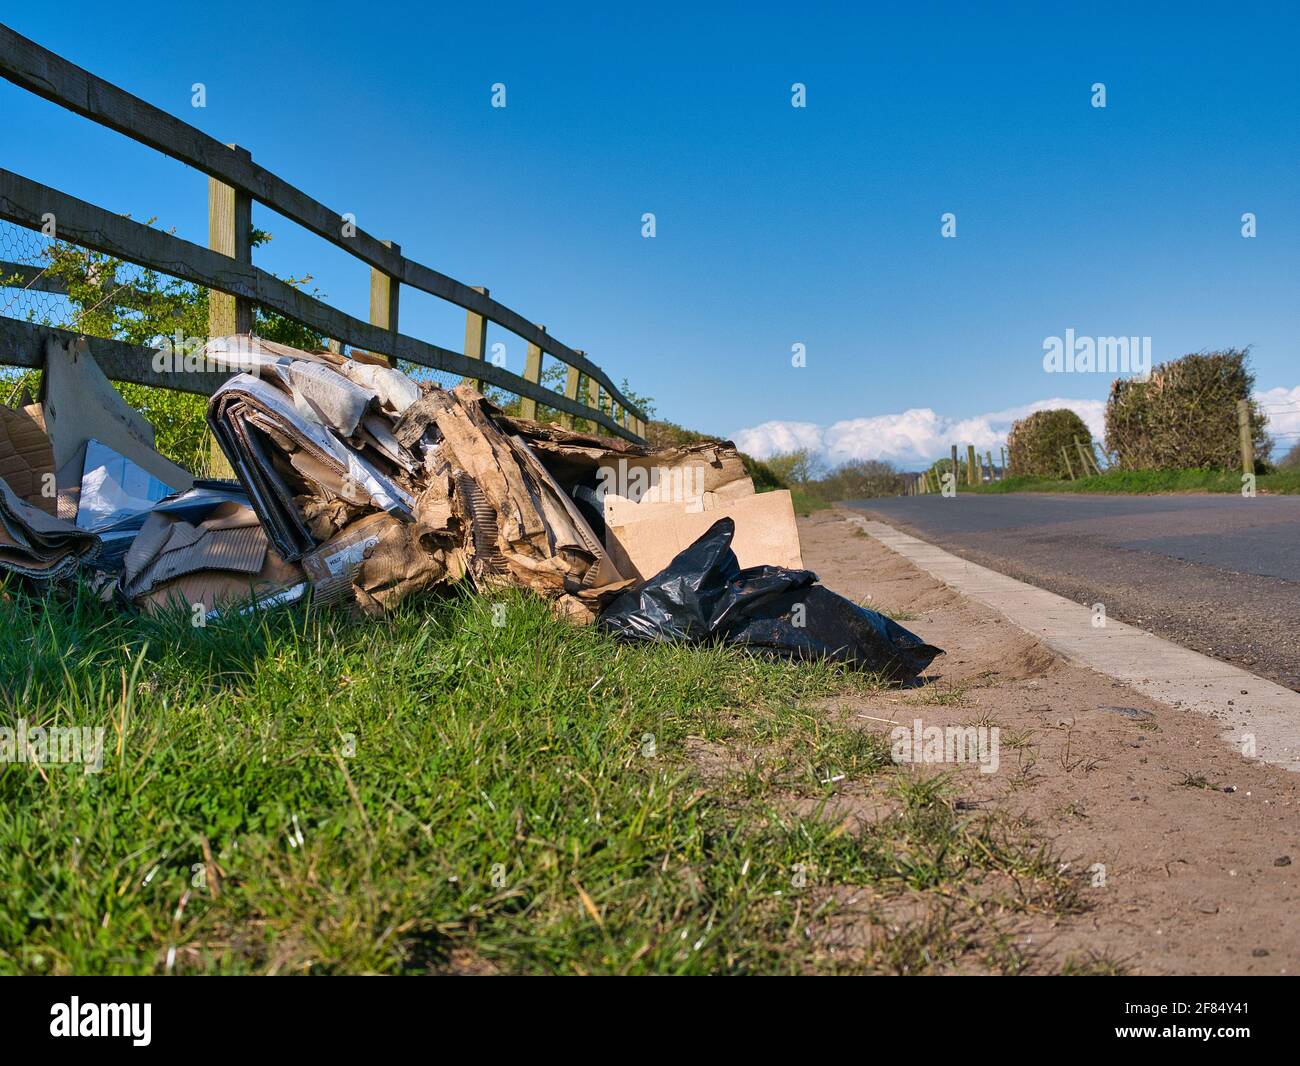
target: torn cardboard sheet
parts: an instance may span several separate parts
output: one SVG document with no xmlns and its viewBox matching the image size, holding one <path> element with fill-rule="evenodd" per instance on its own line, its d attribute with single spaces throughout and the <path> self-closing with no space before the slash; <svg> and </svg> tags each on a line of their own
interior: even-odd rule
<svg viewBox="0 0 1300 1066">
<path fill-rule="evenodd" d="M 71 575 L 80 565 L 93 561 L 100 549 L 100 543 L 97 537 L 30 504 L 18 497 L 4 480 L 0 479 L 0 569 L 7 570 L 38 580 L 53 580 Z"/>
<path fill-rule="evenodd" d="M 609 561 L 599 538 L 548 469 L 540 462 L 524 440 L 507 436 L 494 420 L 497 410 L 465 383 L 448 392 L 424 383 L 422 396 L 399 421 L 394 433 L 401 445 L 422 450 L 425 468 L 436 476 L 449 475 L 455 487 L 454 503 L 465 530 L 463 546 L 470 572 L 481 589 L 505 583 L 530 588 L 555 602 L 560 612 L 575 618 L 594 618 L 593 606 L 614 595 L 624 581 Z"/>
<path fill-rule="evenodd" d="M 355 572 L 353 583 L 356 603 L 368 614 L 377 615 L 390 608 L 409 595 L 427 590 L 445 581 L 457 580 L 465 575 L 464 555 L 459 549 L 443 547 L 436 541 L 423 540 L 419 526 L 395 521 L 388 516 L 383 516 L 387 521 L 382 524 L 377 543 L 366 549 L 365 555 Z"/>
<path fill-rule="evenodd" d="M 266 534 L 252 509 L 237 502 L 220 503 L 196 526 L 172 514 L 152 513 L 126 554 L 118 588 L 122 596 L 150 613 L 178 603 L 191 612 L 199 604 L 206 615 L 237 602 L 267 600 L 303 583 L 302 569 L 284 561 L 269 545 Z"/>
<path fill-rule="evenodd" d="M 42 379 L 42 404 L 46 430 L 51 444 L 61 517 L 76 517 L 75 505 L 69 515 L 67 501 L 79 499 L 86 444 L 92 438 L 121 455 L 176 491 L 191 488 L 193 476 L 155 451 L 153 429 L 141 415 L 124 402 L 86 350 L 84 339 L 66 344 L 52 338 L 47 342 L 45 370 Z"/>
</svg>

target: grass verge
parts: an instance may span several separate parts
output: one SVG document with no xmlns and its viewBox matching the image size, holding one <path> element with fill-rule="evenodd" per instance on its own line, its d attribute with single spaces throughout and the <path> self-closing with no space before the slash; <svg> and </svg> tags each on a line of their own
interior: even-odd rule
<svg viewBox="0 0 1300 1066">
<path fill-rule="evenodd" d="M 790 490 L 793 508 L 797 515 L 805 516 L 817 511 L 831 508 L 835 504 L 818 494 L 798 485 L 793 485 Z"/>
<path fill-rule="evenodd" d="M 998 878 L 1015 885 L 1007 909 L 1072 909 L 1074 888 L 1023 832 L 958 813 L 943 781 L 896 772 L 883 739 L 833 719 L 817 701 L 874 683 L 818 664 L 776 664 L 727 649 L 619 645 L 596 630 L 558 622 L 531 597 L 414 599 L 380 622 L 355 623 L 341 611 L 294 609 L 191 626 L 188 617 L 124 617 L 81 590 L 67 598 L 34 599 L 10 586 L 0 592 L 0 725 L 102 727 L 106 739 L 101 772 L 15 760 L 0 767 L 0 971 L 8 973 L 373 973 L 495 971 L 526 973 L 783 973 L 843 967 L 808 930 L 831 917 L 838 886 L 868 886 L 873 893 L 937 891 L 947 905 L 968 885 Z M 972 950 L 966 936 L 935 944 L 913 930 L 850 956 L 850 969 L 933 970 Z M 836 791 L 883 779 L 899 794 L 899 817 L 854 833 L 824 811 Z M 697 742 L 751 752 L 746 768 L 716 778 L 691 753 Z"/>
<path fill-rule="evenodd" d="M 1018 476 L 976 486 L 960 485 L 958 491 L 993 494 L 1019 492 L 1147 494 L 1174 493 L 1240 493 L 1242 487 L 1241 474 L 1212 470 L 1176 470 L 1108 471 L 1101 474 L 1074 480 L 1057 480 Z M 1260 492 L 1282 494 L 1300 493 L 1300 470 L 1288 470 L 1257 476 L 1256 489 Z"/>
</svg>

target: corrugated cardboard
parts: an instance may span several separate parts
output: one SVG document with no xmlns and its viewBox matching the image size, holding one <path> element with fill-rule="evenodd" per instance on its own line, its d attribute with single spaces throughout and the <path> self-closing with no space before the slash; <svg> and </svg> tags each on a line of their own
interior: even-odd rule
<svg viewBox="0 0 1300 1066">
<path fill-rule="evenodd" d="M 204 521 L 195 526 L 173 515 L 155 512 L 149 516 L 125 556 L 120 585 L 123 595 L 133 600 L 151 593 L 155 588 L 179 578 L 204 572 L 213 573 L 256 575 L 263 569 L 268 551 L 267 537 L 251 508 L 235 502 L 226 502 L 216 506 Z"/>
<path fill-rule="evenodd" d="M 19 498 L 51 515 L 56 515 L 56 499 L 53 476 L 55 471 L 53 453 L 38 404 L 16 410 L 0 405 L 0 475 Z M 47 495 L 42 491 L 48 486 L 50 490 Z"/>
<path fill-rule="evenodd" d="M 150 614 L 174 606 L 191 612 L 198 604 L 209 618 L 221 610 L 254 603 L 265 603 L 283 598 L 286 603 L 298 597 L 292 594 L 297 587 L 305 585 L 301 568 L 280 558 L 272 548 L 268 547 L 263 566 L 256 575 L 235 573 L 230 571 L 202 570 L 159 584 L 147 594 L 136 599 L 136 604 Z"/>
<path fill-rule="evenodd" d="M 101 549 L 99 538 L 51 515 L 19 498 L 4 480 L 0 478 L 0 568 L 42 580 L 48 580 L 68 575 L 82 563 L 92 561 Z"/>
<path fill-rule="evenodd" d="M 606 546 L 614 563 L 624 575 L 634 574 L 641 580 L 646 580 L 661 570 L 719 519 L 727 515 L 735 520 L 736 530 L 732 547 L 742 568 L 767 564 L 796 569 L 803 569 L 798 533 L 790 493 L 784 489 L 740 498 L 711 509 L 689 512 L 685 503 L 628 504 L 632 507 L 649 507 L 654 509 L 649 516 L 617 525 L 607 525 Z"/>
</svg>

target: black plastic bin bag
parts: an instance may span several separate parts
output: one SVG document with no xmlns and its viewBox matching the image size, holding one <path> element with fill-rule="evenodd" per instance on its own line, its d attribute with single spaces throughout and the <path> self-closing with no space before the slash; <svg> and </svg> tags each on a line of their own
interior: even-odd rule
<svg viewBox="0 0 1300 1066">
<path fill-rule="evenodd" d="M 674 558 L 664 570 L 616 598 L 599 616 L 599 625 L 623 639 L 733 643 L 795 659 L 827 659 L 881 674 L 892 681 L 907 681 L 919 675 L 941 651 L 878 612 L 865 609 L 819 585 L 814 572 L 763 565 L 742 570 L 731 547 L 735 520 L 725 516 Z"/>
</svg>

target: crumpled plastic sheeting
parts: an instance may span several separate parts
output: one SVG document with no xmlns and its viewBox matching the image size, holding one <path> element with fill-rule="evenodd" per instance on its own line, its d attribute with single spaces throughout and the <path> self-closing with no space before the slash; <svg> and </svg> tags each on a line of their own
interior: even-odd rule
<svg viewBox="0 0 1300 1066">
<path fill-rule="evenodd" d="M 620 637 L 636 640 L 670 640 L 697 643 L 716 641 L 745 646 L 796 659 L 826 659 L 880 674 L 890 681 L 906 681 L 918 676 L 941 651 L 882 614 L 861 607 L 821 586 L 813 572 L 764 565 L 741 570 L 730 546 L 735 530 L 734 520 L 725 516 L 672 560 L 671 564 L 646 582 L 621 594 L 601 613 L 598 624 Z"/>
</svg>

